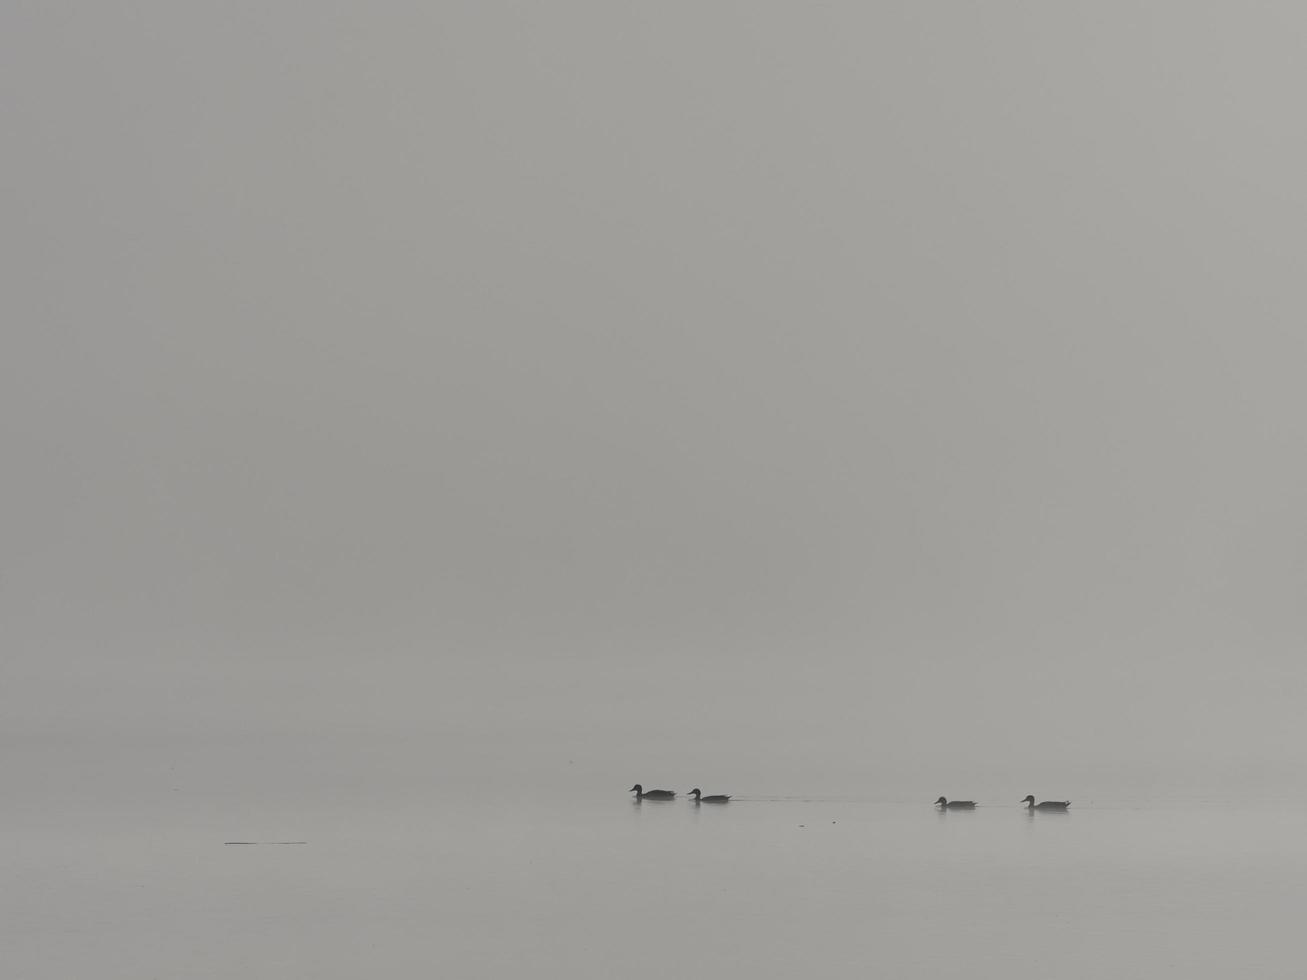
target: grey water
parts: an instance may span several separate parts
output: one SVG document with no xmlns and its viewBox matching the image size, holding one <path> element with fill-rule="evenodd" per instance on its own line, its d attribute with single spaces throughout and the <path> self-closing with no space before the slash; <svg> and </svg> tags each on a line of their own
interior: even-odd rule
<svg viewBox="0 0 1307 980">
<path fill-rule="evenodd" d="M 1307 889 L 1307 604 L 1307 411 L 1303 225 L 1307 5 L 1163 3 L 418 3 L 178 2 L 0 4 L 5 302 L 0 374 L 0 980 L 387 980 L 414 977 L 638 980 L 682 973 L 747 978 L 1300 977 Z M 723 807 L 632 803 L 632 783 L 738 796 Z M 1025 795 L 1074 801 L 1069 814 L 1024 814 Z M 980 801 L 975 812 L 936 813 L 939 795 Z"/>
<path fill-rule="evenodd" d="M 74 976 L 108 980 L 149 977 L 221 978 L 500 977 L 645 978 L 680 972 L 746 977 L 1006 977 L 1034 970 L 1047 977 L 1299 977 L 1300 923 L 1307 900 L 1307 838 L 1301 801 L 1247 793 L 1237 797 L 1167 792 L 1075 799 L 1069 813 L 1029 813 L 1015 803 L 1032 785 L 983 795 L 974 812 L 939 812 L 930 803 L 939 793 L 856 787 L 825 793 L 753 792 L 736 785 L 703 785 L 705 792 L 736 791 L 726 806 L 637 802 L 623 791 L 639 773 L 604 783 L 562 761 L 554 778 L 469 792 L 454 786 L 331 799 L 321 784 L 236 798 L 182 786 L 92 802 L 51 791 L 40 804 L 7 800 L 0 837 L 0 938 L 8 976 L 41 980 Z M 231 841 L 305 841 L 298 846 L 230 846 Z"/>
</svg>

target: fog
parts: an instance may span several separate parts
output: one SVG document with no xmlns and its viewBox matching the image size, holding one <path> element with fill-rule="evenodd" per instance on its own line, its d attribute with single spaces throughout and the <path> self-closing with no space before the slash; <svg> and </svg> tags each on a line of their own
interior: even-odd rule
<svg viewBox="0 0 1307 980">
<path fill-rule="evenodd" d="M 35 815 L 120 794 L 217 800 L 366 798 L 381 810 L 455 789 L 495 795 L 543 782 L 620 795 L 631 782 L 757 793 L 963 792 L 1006 801 L 1027 793 L 1287 786 L 1302 778 L 1307 398 L 1304 394 L 1305 14 L 1296 4 L 746 3 L 135 4 L 8 4 L 2 14 L 4 326 L 0 340 L 0 724 L 9 792 Z"/>
</svg>

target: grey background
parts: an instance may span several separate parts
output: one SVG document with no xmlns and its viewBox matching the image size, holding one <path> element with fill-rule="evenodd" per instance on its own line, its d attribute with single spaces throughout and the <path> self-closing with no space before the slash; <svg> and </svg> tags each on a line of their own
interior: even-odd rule
<svg viewBox="0 0 1307 980">
<path fill-rule="evenodd" d="M 4 321 L 0 342 L 0 718 L 9 791 L 38 808 L 185 789 L 207 799 L 369 798 L 376 806 L 450 786 L 490 793 L 541 779 L 620 792 L 635 779 L 727 789 L 848 791 L 918 778 L 929 793 L 1023 795 L 1119 784 L 1282 785 L 1301 779 L 1304 607 L 1304 126 L 1306 15 L 1298 4 L 758 3 L 140 3 L 8 3 L 0 14 Z M 1026 785 L 1031 772 L 1075 774 L 1054 790 Z"/>
</svg>

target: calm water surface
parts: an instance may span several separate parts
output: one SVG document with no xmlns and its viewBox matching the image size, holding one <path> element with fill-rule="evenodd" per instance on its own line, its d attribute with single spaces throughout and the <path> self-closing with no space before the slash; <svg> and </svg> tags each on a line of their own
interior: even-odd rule
<svg viewBox="0 0 1307 980">
<path fill-rule="evenodd" d="M 744 798 L 722 807 L 632 801 L 614 792 L 377 808 L 254 811 L 180 809 L 164 821 L 122 812 L 16 822 L 0 835 L 0 933 L 9 976 L 26 980 L 181 978 L 546 977 L 654 977 L 673 971 L 749 977 L 1007 977 L 1035 969 L 1047 977 L 1300 977 L 1301 921 L 1307 901 L 1307 813 L 1268 804 L 1202 801 L 1077 803 L 1068 814 L 1026 814 L 1012 800 L 952 814 L 933 811 L 929 799 Z M 307 840 L 294 846 L 224 846 L 232 840 Z"/>
</svg>

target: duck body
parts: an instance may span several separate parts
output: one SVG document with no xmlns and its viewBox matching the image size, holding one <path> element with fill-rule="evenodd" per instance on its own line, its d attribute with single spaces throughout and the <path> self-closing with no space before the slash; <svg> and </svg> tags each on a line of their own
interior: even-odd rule
<svg viewBox="0 0 1307 980">
<path fill-rule="evenodd" d="M 1070 801 L 1046 801 L 1036 804 L 1033 795 L 1029 795 L 1020 802 L 1027 803 L 1027 810 L 1058 811 L 1066 811 L 1070 805 Z"/>
<path fill-rule="evenodd" d="M 658 789 L 648 791 L 644 791 L 641 784 L 635 784 L 630 791 L 635 793 L 637 800 L 647 799 L 652 800 L 670 800 L 674 799 L 676 795 L 674 791 Z"/>
<path fill-rule="evenodd" d="M 695 803 L 722 804 L 729 802 L 732 796 L 728 795 L 715 795 L 703 796 L 699 788 L 695 788 L 688 795 L 694 798 Z"/>
<path fill-rule="evenodd" d="M 942 796 L 933 804 L 942 809 L 975 809 L 977 804 L 973 801 L 961 801 L 957 800 L 949 801 Z"/>
</svg>

